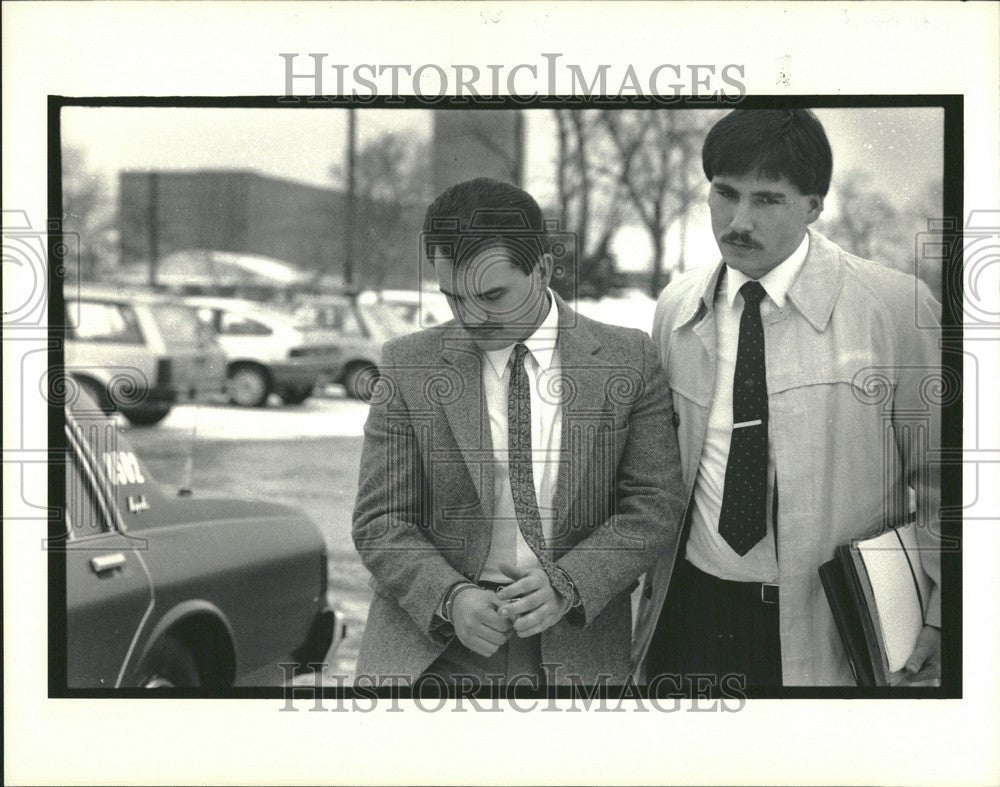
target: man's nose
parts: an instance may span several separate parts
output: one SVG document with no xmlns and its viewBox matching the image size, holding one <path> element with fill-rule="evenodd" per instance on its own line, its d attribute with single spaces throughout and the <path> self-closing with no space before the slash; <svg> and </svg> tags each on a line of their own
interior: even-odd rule
<svg viewBox="0 0 1000 787">
<path fill-rule="evenodd" d="M 477 326 L 487 322 L 488 317 L 482 307 L 473 303 L 463 302 L 459 307 L 459 317 L 462 323 L 466 325 Z"/>
<path fill-rule="evenodd" d="M 751 206 L 745 201 L 740 201 L 736 206 L 730 223 L 731 229 L 742 232 L 748 232 L 753 230 L 754 226 Z"/>
</svg>

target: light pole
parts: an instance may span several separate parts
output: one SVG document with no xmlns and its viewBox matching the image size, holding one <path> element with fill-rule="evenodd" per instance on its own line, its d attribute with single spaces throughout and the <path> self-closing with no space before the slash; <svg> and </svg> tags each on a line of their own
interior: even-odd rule
<svg viewBox="0 0 1000 787">
<path fill-rule="evenodd" d="M 349 287 L 353 284 L 353 241 L 355 202 L 356 115 L 355 107 L 348 107 L 348 116 L 346 160 L 346 186 L 344 219 L 345 223 L 344 234 L 344 262 L 343 271 L 345 284 Z"/>
</svg>

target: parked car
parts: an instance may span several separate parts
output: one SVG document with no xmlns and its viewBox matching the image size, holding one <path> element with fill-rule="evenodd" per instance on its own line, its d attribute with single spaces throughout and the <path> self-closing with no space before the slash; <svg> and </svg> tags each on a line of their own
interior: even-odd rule
<svg viewBox="0 0 1000 787">
<path fill-rule="evenodd" d="M 155 482 L 124 434 L 85 391 L 66 406 L 66 529 L 64 542 L 57 544 L 65 557 L 67 686 L 71 688 L 198 687 L 214 692 L 232 686 L 279 685 L 290 676 L 280 664 L 321 663 L 345 633 L 328 590 L 328 558 L 324 540 L 314 523 L 297 510 L 270 502 L 171 496 Z"/>
<path fill-rule="evenodd" d="M 386 305 L 377 303 L 362 303 L 352 296 L 326 295 L 299 295 L 293 303 L 293 311 L 296 324 L 306 329 L 321 331 L 333 337 L 339 354 L 340 368 L 332 377 L 331 382 L 342 384 L 350 397 L 367 400 L 381 356 L 381 345 L 391 338 L 411 332 L 413 328 L 404 322 Z"/>
<path fill-rule="evenodd" d="M 339 334 L 303 325 L 290 311 L 248 300 L 206 296 L 185 297 L 185 303 L 196 309 L 199 316 L 215 333 L 227 359 L 228 394 L 231 402 L 241 406 L 256 407 L 265 405 L 271 393 L 277 393 L 286 404 L 300 404 L 310 396 L 318 384 L 327 380 L 338 381 L 345 371 L 345 356 Z M 365 364 L 375 363 L 378 359 L 365 356 Z"/>
<path fill-rule="evenodd" d="M 210 332 L 204 330 L 195 312 L 174 297 L 140 290 L 84 285 L 77 291 L 65 292 L 66 327 L 65 370 L 83 386 L 107 413 L 117 409 L 134 425 L 151 425 L 163 420 L 176 402 L 218 392 L 225 388 L 225 356 Z"/>
<path fill-rule="evenodd" d="M 440 292 L 433 290 L 383 290 L 381 291 L 364 291 L 359 296 L 359 304 L 374 303 L 383 304 L 393 311 L 399 319 L 409 326 L 410 332 L 446 322 L 453 317 L 445 296 Z"/>
</svg>

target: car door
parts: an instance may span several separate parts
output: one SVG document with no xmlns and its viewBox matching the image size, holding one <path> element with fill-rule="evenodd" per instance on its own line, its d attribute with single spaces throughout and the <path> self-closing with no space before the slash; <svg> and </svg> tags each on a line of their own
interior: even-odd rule
<svg viewBox="0 0 1000 787">
<path fill-rule="evenodd" d="M 162 302 L 150 302 L 145 313 L 153 324 L 153 328 L 162 340 L 164 353 L 171 361 L 170 383 L 181 397 L 194 396 L 200 393 L 221 391 L 224 387 L 226 376 L 225 356 L 214 337 L 214 330 L 202 324 L 201 318 L 192 308 L 178 303 Z"/>
<path fill-rule="evenodd" d="M 266 364 L 286 360 L 290 344 L 287 337 L 276 336 L 274 327 L 253 316 L 236 311 L 222 309 L 218 319 L 218 338 L 229 359 L 247 359 Z"/>
<path fill-rule="evenodd" d="M 116 523 L 114 496 L 107 487 L 109 483 L 117 483 L 117 477 L 110 479 L 94 460 L 95 455 L 108 457 L 107 463 L 127 478 L 135 472 L 127 453 L 117 451 L 115 425 L 104 419 L 82 425 L 73 420 L 66 429 L 70 447 L 66 464 L 66 540 L 61 546 L 65 552 L 67 629 L 67 686 L 71 688 L 115 688 L 124 665 L 130 656 L 144 620 L 152 609 L 153 589 L 142 555 L 148 544 L 121 531 Z"/>
<path fill-rule="evenodd" d="M 82 298 L 67 305 L 67 323 L 70 327 L 66 337 L 65 356 L 67 371 L 92 377 L 107 385 L 116 377 L 123 375 L 130 380 L 134 380 L 139 391 L 143 390 L 156 380 L 156 362 L 136 311 L 131 305 L 93 298 Z"/>
</svg>

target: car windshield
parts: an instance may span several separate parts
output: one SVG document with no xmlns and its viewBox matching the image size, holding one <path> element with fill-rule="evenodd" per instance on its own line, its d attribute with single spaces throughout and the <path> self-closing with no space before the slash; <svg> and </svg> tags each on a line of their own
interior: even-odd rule
<svg viewBox="0 0 1000 787">
<path fill-rule="evenodd" d="M 324 329 L 336 331 L 344 335 L 363 336 L 364 332 L 358 321 L 351 304 L 345 301 L 318 301 L 303 303 L 294 309 L 293 317 L 296 327 L 307 329 Z"/>
<path fill-rule="evenodd" d="M 77 303 L 67 303 L 67 320 L 71 325 L 74 321 L 73 335 L 75 339 L 101 342 L 115 342 L 141 344 L 143 340 L 143 335 L 134 311 L 131 306 L 118 303 L 82 300 Z"/>
<path fill-rule="evenodd" d="M 197 344 L 202 337 L 207 328 L 201 323 L 195 310 L 186 306 L 171 304 L 152 304 L 151 309 L 155 320 L 166 342 L 173 345 L 188 344 Z"/>
</svg>

